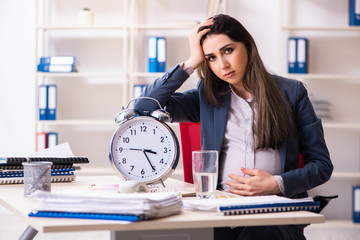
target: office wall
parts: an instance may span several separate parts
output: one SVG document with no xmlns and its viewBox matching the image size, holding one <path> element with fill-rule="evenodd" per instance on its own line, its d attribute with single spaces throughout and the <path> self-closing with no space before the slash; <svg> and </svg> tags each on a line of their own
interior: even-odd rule
<svg viewBox="0 0 360 240">
<path fill-rule="evenodd" d="M 1 0 L 0 5 L 0 86 L 1 91 L 0 98 L 0 155 L 26 155 L 33 152 L 35 148 L 34 127 L 35 113 L 35 92 L 34 75 L 36 66 L 34 57 L 35 27 L 35 0 L 23 0 L 11 1 Z M 259 49 L 267 66 L 277 72 L 278 64 L 278 59 L 274 53 L 278 47 L 278 28 L 277 23 L 278 1 L 229 1 L 229 13 L 241 20 L 254 36 L 258 44 Z M 199 18 L 192 20 L 200 20 L 205 17 L 207 1 L 192 1 L 193 6 L 190 10 L 179 13 L 179 17 L 174 17 L 178 20 L 187 20 L 187 14 L 192 16 L 201 9 Z M 174 46 L 180 45 L 187 48 L 187 36 L 185 31 L 178 41 L 174 36 Z M 86 155 L 86 147 L 74 150 L 75 154 Z M 58 4 L 57 14 L 66 13 L 66 8 Z M 65 41 L 62 48 L 56 50 L 68 53 L 68 45 Z M 186 51 L 176 51 L 183 57 L 175 59 L 182 59 L 187 57 Z M 177 64 L 176 60 L 169 55 L 168 64 Z M 156 12 L 155 5 L 149 4 L 150 12 Z M 172 1 L 172 7 L 182 3 L 178 1 Z M 79 92 L 78 98 L 89 99 L 89 96 L 82 96 Z M 110 109 L 106 117 L 113 119 Z M 117 110 L 113 105 L 112 110 L 115 114 Z M 168 1 L 157 1 L 166 5 Z M 149 18 L 158 17 L 153 15 L 148 14 Z M 69 113 L 74 109 L 67 108 Z M 109 4 L 117 1 L 109 0 Z M 90 46 L 92 42 L 84 42 Z M 161 17 L 166 19 L 166 13 Z M 84 1 L 78 1 L 84 5 Z M 107 135 L 100 139 L 106 139 Z"/>
</svg>

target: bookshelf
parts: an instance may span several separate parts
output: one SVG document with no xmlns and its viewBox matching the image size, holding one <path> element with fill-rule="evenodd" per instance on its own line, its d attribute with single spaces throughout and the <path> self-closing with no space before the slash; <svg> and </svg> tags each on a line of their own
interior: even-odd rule
<svg viewBox="0 0 360 240">
<path fill-rule="evenodd" d="M 325 208 L 324 213 L 327 219 L 342 219 L 346 222 L 352 222 L 352 186 L 360 183 L 360 114 L 353 108 L 360 99 L 357 93 L 360 86 L 360 72 L 358 67 L 360 62 L 355 58 L 359 55 L 360 27 L 348 25 L 348 1 L 333 0 L 329 1 L 318 0 L 314 1 L 280 0 L 279 6 L 280 16 L 280 64 L 281 74 L 287 77 L 300 80 L 304 82 L 310 94 L 314 94 L 315 98 L 330 102 L 332 119 L 323 119 L 323 125 L 326 139 L 334 166 L 334 171 L 330 181 L 310 191 L 310 195 L 329 195 L 338 194 L 339 198 L 331 202 L 329 207 Z M 287 74 L 287 39 L 291 36 L 301 36 L 309 39 L 309 70 L 307 74 Z M 312 8 L 312 14 L 306 14 L 306 9 Z M 322 18 L 315 16 L 316 10 L 320 13 Z M 345 210 L 344 206 L 348 206 Z"/>
<path fill-rule="evenodd" d="M 187 36 L 197 23 L 205 18 L 208 1 L 194 2 L 186 0 L 189 4 L 180 3 L 175 0 L 107 0 L 106 4 L 98 0 L 72 2 L 71 0 L 36 0 L 36 22 L 35 57 L 34 61 L 37 65 L 41 56 L 75 56 L 79 64 L 77 72 L 59 73 L 35 72 L 35 132 L 58 132 L 58 143 L 69 142 L 75 155 L 85 155 L 89 157 L 91 167 L 110 167 L 108 157 L 108 149 L 111 137 L 117 126 L 113 120 L 116 114 L 133 97 L 133 85 L 141 83 L 148 84 L 156 78 L 161 77 L 164 73 L 148 73 L 147 68 L 147 51 L 146 40 L 148 35 L 158 35 L 167 37 L 168 49 L 176 49 L 176 51 L 167 50 L 166 71 L 188 57 Z M 57 120 L 38 120 L 38 87 L 42 84 L 57 84 Z M 90 26 L 78 26 L 78 11 L 86 7 L 94 12 L 94 24 Z M 183 88 L 196 87 L 196 73 L 190 78 L 194 81 L 187 81 Z M 181 11 L 189 13 L 185 18 L 180 14 L 173 14 Z M 172 128 L 177 132 L 178 124 L 171 124 Z M 190 4 L 194 5 L 191 10 L 187 9 Z"/>
</svg>

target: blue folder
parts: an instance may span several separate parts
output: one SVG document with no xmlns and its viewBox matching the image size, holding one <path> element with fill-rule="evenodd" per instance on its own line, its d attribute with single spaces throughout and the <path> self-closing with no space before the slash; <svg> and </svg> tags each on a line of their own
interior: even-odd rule
<svg viewBox="0 0 360 240">
<path fill-rule="evenodd" d="M 360 0 L 349 0 L 349 25 L 352 26 L 360 26 Z"/>
<path fill-rule="evenodd" d="M 136 222 L 140 220 L 140 216 L 134 215 L 115 214 L 95 213 L 89 213 L 67 212 L 45 211 L 38 211 L 36 212 L 31 212 L 27 215 L 30 217 L 40 217 L 61 218 L 66 218 L 81 219 L 85 219 L 106 220 L 110 220 L 125 221 Z"/>
<path fill-rule="evenodd" d="M 157 72 L 157 37 L 155 36 L 149 36 L 147 42 L 147 47 L 148 67 L 148 71 L 151 72 Z"/>
</svg>

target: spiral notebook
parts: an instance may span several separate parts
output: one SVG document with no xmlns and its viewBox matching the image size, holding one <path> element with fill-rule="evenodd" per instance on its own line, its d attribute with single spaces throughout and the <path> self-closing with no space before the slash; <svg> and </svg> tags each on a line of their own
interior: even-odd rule
<svg viewBox="0 0 360 240">
<path fill-rule="evenodd" d="M 305 211 L 318 212 L 320 207 L 320 202 L 316 201 L 309 197 L 308 198 L 294 199 L 287 198 L 274 195 L 268 196 L 244 197 L 209 199 L 189 199 L 183 200 L 183 209 L 202 211 L 211 211 L 220 213 L 224 215 L 235 215 L 248 214 L 267 213 L 278 212 L 301 211 Z"/>
</svg>

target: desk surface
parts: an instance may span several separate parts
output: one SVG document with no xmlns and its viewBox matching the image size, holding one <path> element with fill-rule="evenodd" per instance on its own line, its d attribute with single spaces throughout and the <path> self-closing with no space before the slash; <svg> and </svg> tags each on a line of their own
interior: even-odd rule
<svg viewBox="0 0 360 240">
<path fill-rule="evenodd" d="M 323 223 L 326 219 L 323 215 L 304 211 L 300 212 L 271 213 L 263 214 L 256 214 L 232 216 L 225 216 L 219 215 L 213 212 L 197 212 L 184 210 L 181 214 L 173 216 L 152 220 L 130 223 L 125 223 L 117 221 L 99 220 L 71 219 L 47 218 L 36 218 L 27 216 L 33 206 L 37 203 L 35 199 L 23 197 L 23 184 L 16 184 L 12 185 L 0 185 L 0 203 L 5 207 L 21 218 L 33 228 L 40 232 L 86 231 L 98 231 L 102 230 L 117 231 L 152 230 L 178 229 L 201 228 L 207 228 L 229 226 L 242 226 L 298 224 Z M 92 185 L 116 184 L 122 181 L 118 176 L 78 176 L 74 182 L 68 183 L 52 183 L 52 193 L 66 188 L 88 187 Z M 169 179 L 164 182 L 168 186 L 174 187 L 183 192 L 193 192 L 193 185 L 173 179 Z"/>
</svg>

